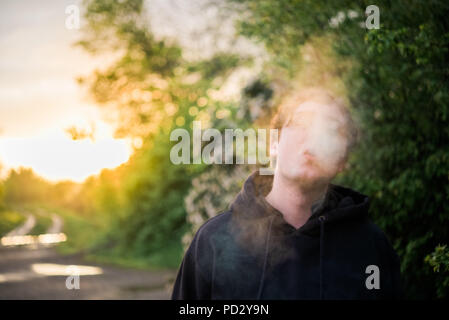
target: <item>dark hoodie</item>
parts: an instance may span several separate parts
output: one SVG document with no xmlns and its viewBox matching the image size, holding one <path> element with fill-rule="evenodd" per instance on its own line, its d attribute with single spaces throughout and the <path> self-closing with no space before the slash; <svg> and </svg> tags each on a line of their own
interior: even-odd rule
<svg viewBox="0 0 449 320">
<path fill-rule="evenodd" d="M 210 219 L 200 227 L 185 255 L 177 276 L 171 299 L 392 299 L 401 297 L 399 259 L 383 232 L 368 219 L 369 197 L 347 188 L 331 184 L 323 200 L 313 205 L 311 216 L 303 226 L 297 229 L 287 223 L 280 212 L 273 208 L 265 199 L 266 194 L 270 191 L 273 177 L 260 175 L 256 171 L 247 180 L 229 210 Z"/>
</svg>

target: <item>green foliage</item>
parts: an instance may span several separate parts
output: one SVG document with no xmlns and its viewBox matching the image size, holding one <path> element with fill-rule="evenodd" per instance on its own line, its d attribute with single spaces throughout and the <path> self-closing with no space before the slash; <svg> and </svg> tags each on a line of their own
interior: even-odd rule
<svg viewBox="0 0 449 320">
<path fill-rule="evenodd" d="M 4 204 L 3 200 L 4 202 L 4 187 L 3 182 L 0 182 L 0 210 L 3 209 Z"/>
<path fill-rule="evenodd" d="M 189 224 L 189 230 L 184 235 L 182 239 L 184 250 L 187 250 L 196 232 L 203 223 L 208 219 L 226 210 L 235 197 L 241 189 L 244 181 L 258 167 L 255 165 L 216 165 L 209 168 L 197 176 L 192 178 L 191 186 L 188 193 L 184 198 L 187 215 L 187 221 Z M 273 90 L 270 86 L 270 82 L 266 79 L 266 75 L 259 75 L 259 77 L 251 82 L 243 89 L 238 112 L 230 114 L 226 119 L 214 119 L 213 123 L 213 127 L 221 130 L 222 135 L 224 135 L 224 129 L 235 128 L 239 128 L 243 130 L 254 127 L 254 123 L 269 116 L 272 104 Z"/>
<path fill-rule="evenodd" d="M 122 169 L 88 179 L 78 193 L 79 209 L 86 215 L 101 214 L 110 222 L 96 246 L 102 258 L 118 261 L 146 261 L 152 264 L 165 264 L 176 267 L 181 259 L 182 248 L 180 239 L 187 230 L 184 200 L 191 186 L 191 179 L 205 170 L 205 165 L 184 166 L 172 164 L 169 157 L 171 148 L 176 142 L 170 141 L 170 133 L 177 127 L 192 130 L 192 121 L 201 121 L 204 128 L 211 125 L 217 112 L 222 111 L 235 115 L 235 104 L 214 100 L 209 94 L 209 89 L 218 89 L 233 69 L 250 61 L 233 54 L 219 53 L 207 60 L 189 61 L 182 60 L 181 49 L 174 43 L 155 39 L 149 29 L 142 1 L 130 1 L 89 0 L 84 2 L 86 10 L 85 17 L 86 22 L 85 37 L 79 44 L 92 53 L 103 51 L 118 53 L 118 59 L 103 71 L 97 71 L 88 77 L 79 79 L 80 83 L 87 85 L 94 99 L 103 106 L 119 112 L 120 126 L 115 135 L 137 139 L 143 142 L 136 150 L 131 159 Z M 106 176 L 116 174 L 112 180 Z"/>
<path fill-rule="evenodd" d="M 94 215 L 87 217 L 84 215 L 80 215 L 79 212 L 64 208 L 51 207 L 46 205 L 40 207 L 40 209 L 49 212 L 54 212 L 64 220 L 63 231 L 67 236 L 67 241 L 63 242 L 57 247 L 60 252 L 67 254 L 79 253 L 80 252 L 84 253 L 91 252 L 93 249 L 102 244 L 103 236 L 108 227 L 103 219 L 104 215 Z"/>
<path fill-rule="evenodd" d="M 448 63 L 449 33 L 447 19 L 449 9 L 443 1 L 422 2 L 418 1 L 379 1 L 375 4 L 380 8 L 380 29 L 367 30 L 359 25 L 365 21 L 364 12 L 369 3 L 365 1 L 300 1 L 292 0 L 280 1 L 230 0 L 243 8 L 244 16 L 238 24 L 241 33 L 264 43 L 273 55 L 273 61 L 294 74 L 301 56 L 302 46 L 317 37 L 324 37 L 331 40 L 335 52 L 341 61 L 350 61 L 350 68 L 341 70 L 340 76 L 345 80 L 348 98 L 363 130 L 360 146 L 351 158 L 350 170 L 337 181 L 346 184 L 370 195 L 372 202 L 370 211 L 374 220 L 388 235 L 401 258 L 402 275 L 406 286 L 405 291 L 409 298 L 432 298 L 443 294 L 438 290 L 439 279 L 424 263 L 424 258 L 439 243 L 448 239 L 449 207 L 445 204 L 449 198 L 449 125 L 448 121 L 449 89 L 447 82 L 449 74 Z M 328 22 L 339 14 L 343 17 L 343 21 L 335 27 Z M 350 11 L 358 13 L 351 17 Z"/>
<path fill-rule="evenodd" d="M 0 180 L 0 210 L 2 210 L 4 206 L 4 192 L 5 194 L 4 181 L 2 180 Z M 0 173 L 2 173 L 2 165 L 0 162 Z"/>
<path fill-rule="evenodd" d="M 101 71 L 97 70 L 88 77 L 77 79 L 82 83 L 89 87 L 92 97 L 99 103 L 118 112 L 120 125 L 117 136 L 127 136 L 131 135 L 145 136 L 157 130 L 160 119 L 164 117 L 164 108 L 171 98 L 165 89 L 178 66 L 182 63 L 181 50 L 176 44 L 169 43 L 164 40 L 156 40 L 151 33 L 141 0 L 114 1 L 106 0 L 85 0 L 84 5 L 86 9 L 84 35 L 83 39 L 77 44 L 92 53 L 105 51 L 109 54 L 116 54 L 119 58 L 107 68 Z"/>
<path fill-rule="evenodd" d="M 249 62 L 249 60 L 242 61 L 242 58 L 235 54 L 219 53 L 214 55 L 211 59 L 188 64 L 187 70 L 190 72 L 199 72 L 204 79 L 215 79 L 216 77 L 226 75 L 226 72 L 242 64 L 242 62 Z"/>
<path fill-rule="evenodd" d="M 15 228 L 22 224 L 25 220 L 25 217 L 21 214 L 15 211 L 11 210 L 0 210 L 0 237 L 11 231 Z"/>
<path fill-rule="evenodd" d="M 155 137 L 151 148 L 143 148 L 141 153 L 137 154 L 130 173 L 126 181 L 128 202 L 127 213 L 119 222 L 117 228 L 121 229 L 120 245 L 126 250 L 134 250 L 138 256 L 148 255 L 152 251 L 163 248 L 172 239 L 180 236 L 181 230 L 184 226 L 185 212 L 181 202 L 190 184 L 190 175 L 185 167 L 171 164 L 168 158 L 170 147 L 168 134 L 162 134 Z"/>
<path fill-rule="evenodd" d="M 426 262 L 431 266 L 432 266 L 434 272 L 440 272 L 440 268 L 442 272 L 449 272 L 449 250 L 446 245 L 438 245 L 435 249 L 435 251 L 430 254 L 426 256 L 425 261 Z"/>
<path fill-rule="evenodd" d="M 116 136 L 130 138 L 137 141 L 134 154 L 126 164 L 112 170 L 104 169 L 99 175 L 91 176 L 81 184 L 65 181 L 52 184 L 42 180 L 33 174 L 31 170 L 12 171 L 6 182 L 7 199 L 11 204 L 30 205 L 30 210 L 35 211 L 38 205 L 45 204 L 48 210 L 57 212 L 63 217 L 68 240 L 60 246 L 62 251 L 70 253 L 78 251 L 87 252 L 94 258 L 125 265 L 178 267 L 182 254 L 181 238 L 188 230 L 184 200 L 190 189 L 193 178 L 205 171 L 206 165 L 173 165 L 170 160 L 170 151 L 175 142 L 170 140 L 170 133 L 177 127 L 191 131 L 193 120 L 201 121 L 203 128 L 211 126 L 225 127 L 236 126 L 238 103 L 215 99 L 211 93 L 217 93 L 232 71 L 242 65 L 248 66 L 252 60 L 227 53 L 217 53 L 207 60 L 185 61 L 181 55 L 182 51 L 176 44 L 155 39 L 149 29 L 144 12 L 143 1 L 128 1 L 88 0 L 83 2 L 86 7 L 84 37 L 78 44 L 91 53 L 104 52 L 116 54 L 117 59 L 102 71 L 96 71 L 84 78 L 79 78 L 79 83 L 87 86 L 96 102 L 113 113 L 117 112 L 119 121 Z M 78 139 L 87 138 L 88 134 L 69 129 L 70 133 Z M 22 185 L 28 187 L 23 193 Z M 215 120 L 220 112 L 220 121 Z"/>
<path fill-rule="evenodd" d="M 44 198 L 49 188 L 49 183 L 43 179 L 34 174 L 33 169 L 23 168 L 16 170 L 11 170 L 8 176 L 4 182 L 5 194 L 4 196 L 6 204 L 17 204 L 34 202 Z"/>
<path fill-rule="evenodd" d="M 425 262 L 429 264 L 433 269 L 433 271 L 437 273 L 441 273 L 440 277 L 440 281 L 438 281 L 438 286 L 437 291 L 438 297 L 442 298 L 446 296 L 449 289 L 449 250 L 446 245 L 438 245 L 433 252 L 425 257 Z"/>
<path fill-rule="evenodd" d="M 28 233 L 31 235 L 36 235 L 45 234 L 52 223 L 52 221 L 50 217 L 46 215 L 42 215 L 40 214 L 36 216 L 36 223 L 32 230 Z"/>
</svg>

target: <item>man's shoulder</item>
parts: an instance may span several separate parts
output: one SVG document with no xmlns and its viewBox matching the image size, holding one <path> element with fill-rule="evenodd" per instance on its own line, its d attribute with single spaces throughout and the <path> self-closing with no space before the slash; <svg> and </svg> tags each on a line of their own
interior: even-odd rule
<svg viewBox="0 0 449 320">
<path fill-rule="evenodd" d="M 381 227 L 380 227 L 375 223 L 369 219 L 366 219 L 362 226 L 363 230 L 362 232 L 373 240 L 375 244 L 379 249 L 383 251 L 387 251 L 390 255 L 397 256 L 392 244 L 388 236 Z"/>
<path fill-rule="evenodd" d="M 195 237 L 197 237 L 199 241 L 209 240 L 213 236 L 224 235 L 228 233 L 230 221 L 231 221 L 231 215 L 232 213 L 229 209 L 220 213 L 204 222 L 198 230 Z"/>
<path fill-rule="evenodd" d="M 382 241 L 388 241 L 387 237 L 384 231 L 374 222 L 371 219 L 367 218 L 362 225 L 363 225 L 364 229 L 365 233 L 366 232 L 372 237 L 377 240 Z"/>
</svg>

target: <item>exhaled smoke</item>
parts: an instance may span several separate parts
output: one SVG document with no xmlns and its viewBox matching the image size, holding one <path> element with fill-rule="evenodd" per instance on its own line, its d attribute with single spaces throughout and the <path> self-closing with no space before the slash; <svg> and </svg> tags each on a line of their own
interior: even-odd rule
<svg viewBox="0 0 449 320">
<path fill-rule="evenodd" d="M 345 155 L 347 144 L 346 137 L 341 133 L 340 128 L 342 124 L 335 120 L 330 119 L 323 116 L 315 116 L 309 125 L 308 132 L 309 132 L 305 147 L 317 160 L 321 164 L 332 167 L 338 164 Z"/>
<path fill-rule="evenodd" d="M 309 101 L 298 106 L 297 111 L 293 117 L 291 125 L 299 127 L 302 132 L 299 133 L 305 137 L 302 148 L 304 152 L 306 152 L 314 157 L 317 164 L 328 169 L 335 168 L 344 157 L 347 151 L 348 142 L 348 138 L 346 134 L 346 119 L 339 109 L 334 104 L 326 104 Z"/>
</svg>

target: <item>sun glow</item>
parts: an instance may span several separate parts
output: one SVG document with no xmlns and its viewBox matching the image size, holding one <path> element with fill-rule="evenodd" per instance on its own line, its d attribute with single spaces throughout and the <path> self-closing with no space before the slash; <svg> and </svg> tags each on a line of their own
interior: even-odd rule
<svg viewBox="0 0 449 320">
<path fill-rule="evenodd" d="M 129 142 L 124 139 L 115 139 L 111 137 L 103 137 L 92 141 L 91 139 L 73 140 L 63 133 L 55 134 L 54 133 L 36 137 L 20 138 L 0 138 L 0 161 L 6 168 L 28 167 L 32 168 L 37 174 L 51 181 L 70 180 L 81 182 L 89 176 L 94 174 L 98 174 L 103 168 L 114 168 L 127 161 L 131 155 L 132 149 Z"/>
</svg>

